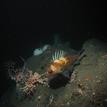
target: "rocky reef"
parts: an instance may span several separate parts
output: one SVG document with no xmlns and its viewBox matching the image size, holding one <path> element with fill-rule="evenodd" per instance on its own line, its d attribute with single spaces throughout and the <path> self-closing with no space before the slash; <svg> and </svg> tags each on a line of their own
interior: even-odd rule
<svg viewBox="0 0 107 107">
<path fill-rule="evenodd" d="M 67 80 L 65 78 L 61 77 L 57 80 L 59 86 L 61 84 L 65 84 L 60 87 L 56 88 L 52 88 L 47 85 L 48 84 L 41 84 L 45 82 L 40 79 L 38 79 L 40 83 L 40 84 L 37 85 L 36 90 L 31 94 L 27 94 L 29 95 L 22 96 L 16 87 L 16 85 L 10 87 L 6 94 L 2 97 L 0 103 L 0 107 L 106 107 L 107 105 L 107 91 L 106 93 L 107 87 L 107 44 L 95 39 L 92 39 L 87 41 L 83 44 L 82 49 L 86 49 L 85 50 L 84 52 L 85 56 L 80 62 L 80 64 L 76 65 L 73 70 L 73 73 L 70 80 L 66 82 L 66 84 L 63 83 Z M 44 71 L 46 71 L 47 62 L 49 62 L 52 50 L 48 49 L 41 55 L 37 56 L 32 56 L 27 59 L 25 67 L 26 66 L 33 74 L 37 75 L 35 77 L 40 77 L 41 74 L 44 74 Z M 74 50 L 69 47 L 63 45 L 58 48 L 65 50 L 70 51 Z M 36 71 L 39 74 L 35 74 Z M 55 84 L 51 83 L 49 83 L 53 85 Z M 56 80 L 53 82 L 56 83 Z M 52 49 L 55 47 L 51 48 Z"/>
</svg>

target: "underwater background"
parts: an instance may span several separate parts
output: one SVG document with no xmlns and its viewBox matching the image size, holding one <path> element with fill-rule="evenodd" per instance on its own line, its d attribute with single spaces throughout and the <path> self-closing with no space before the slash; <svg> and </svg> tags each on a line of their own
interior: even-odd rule
<svg viewBox="0 0 107 107">
<path fill-rule="evenodd" d="M 27 66 L 32 69 L 37 65 L 42 62 L 42 59 L 37 60 L 40 61 L 34 65 L 31 63 L 36 60 L 33 56 L 34 50 L 42 47 L 48 44 L 55 47 L 59 49 L 58 44 L 61 44 L 61 49 L 68 50 L 73 49 L 79 52 L 83 48 L 85 48 L 85 52 L 88 57 L 83 58 L 81 64 L 75 68 L 79 73 L 77 79 L 85 78 L 85 71 L 91 70 L 89 75 L 88 79 L 90 79 L 89 82 L 94 80 L 97 74 L 97 70 L 101 71 L 101 76 L 99 73 L 98 75 L 102 80 L 101 87 L 105 86 L 103 91 L 106 90 L 106 84 L 103 84 L 107 79 L 106 76 L 103 79 L 102 78 L 106 73 L 106 68 L 107 70 L 106 63 L 107 65 L 106 58 L 107 46 L 106 17 L 104 6 L 104 3 L 97 2 L 97 3 L 91 0 L 90 2 L 86 1 L 82 1 L 74 0 L 71 4 L 69 0 L 60 2 L 59 0 L 53 2 L 53 1 L 42 0 L 38 1 L 29 1 L 21 0 L 9 1 L 5 0 L 0 4 L 2 4 L 1 8 L 0 21 L 0 50 L 1 48 L 0 55 L 0 82 L 1 86 L 0 87 L 0 107 L 7 107 L 7 105 L 12 106 L 8 102 L 12 102 L 15 97 L 14 93 L 11 94 L 9 95 L 6 93 L 11 93 L 12 89 L 14 91 L 13 87 L 17 84 L 8 76 L 8 71 L 5 65 L 7 62 L 12 61 L 17 62 L 17 67 L 23 67 L 23 62 L 22 57 L 28 64 Z M 45 101 L 45 96 L 41 103 L 49 100 L 54 97 L 57 104 L 61 103 L 66 100 L 64 100 L 67 91 L 71 93 L 70 88 L 73 87 L 75 89 L 77 83 L 74 82 L 70 87 L 67 83 L 66 89 L 60 88 L 56 91 L 46 88 L 46 91 L 50 91 L 49 92 Z M 75 91 L 73 96 L 77 96 L 77 100 L 76 98 L 69 95 L 67 101 L 71 101 L 70 98 L 75 102 L 67 102 L 67 105 L 61 105 L 64 106 L 71 106 L 71 105 L 75 107 L 79 104 L 84 107 L 88 107 L 88 101 L 87 96 L 81 96 L 84 95 L 84 91 L 82 94 L 81 85 L 79 82 L 79 95 Z M 93 101 L 91 106 L 95 104 L 93 107 L 98 106 L 106 106 L 107 102 L 106 93 L 101 93 L 101 98 L 97 105 L 97 100 Z M 40 85 L 41 92 L 38 91 L 38 94 L 45 95 L 45 93 Z M 86 98 L 86 104 L 81 104 Z M 99 93 L 102 92 L 102 89 L 96 94 L 100 96 Z M 20 103 L 20 101 L 16 99 L 16 104 Z M 55 107 L 54 103 L 47 106 L 51 106 Z M 76 104 L 79 98 L 81 98 L 80 102 Z M 9 97 L 12 101 L 7 101 L 6 98 L 9 99 Z M 20 105 L 20 107 L 26 106 L 26 102 L 25 105 Z M 82 80 L 82 85 L 86 84 Z M 91 92 L 86 92 L 89 96 Z M 14 103 L 12 107 L 17 107 Z M 34 98 L 38 98 L 36 97 L 40 95 L 35 95 Z M 90 88 L 95 87 L 99 88 L 95 85 Z M 94 99 L 98 96 L 95 96 L 91 99 Z M 91 71 L 95 68 L 94 73 Z M 47 56 L 51 54 L 46 54 L 45 58 Z M 100 58 L 101 56 L 105 56 L 101 59 Z M 59 97 L 63 95 L 62 99 Z M 65 44 L 68 44 L 66 48 Z M 50 49 L 54 49 L 52 46 Z M 91 63 L 93 65 L 87 65 Z M 10 97 L 11 95 L 13 95 L 11 99 Z M 63 101 L 60 102 L 60 98 Z M 88 82 L 88 87 L 90 84 Z M 35 106 L 31 104 L 32 107 Z M 44 105 L 39 105 L 41 107 Z M 103 5 L 103 8 L 100 6 Z M 65 91 L 65 94 L 62 93 Z M 84 64 L 86 64 L 85 66 L 84 68 Z M 81 73 L 79 71 L 82 70 Z M 58 92 L 59 96 L 57 96 Z M 5 98 L 3 96 L 7 97 Z"/>
</svg>

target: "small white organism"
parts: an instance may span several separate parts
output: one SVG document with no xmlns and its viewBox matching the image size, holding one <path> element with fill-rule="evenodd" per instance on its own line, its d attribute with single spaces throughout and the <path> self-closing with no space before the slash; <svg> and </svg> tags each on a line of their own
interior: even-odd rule
<svg viewBox="0 0 107 107">
<path fill-rule="evenodd" d="M 41 48 L 38 48 L 34 50 L 33 55 L 36 56 L 41 55 L 44 51 L 48 49 L 49 45 L 45 45 Z"/>
<path fill-rule="evenodd" d="M 42 54 L 43 52 L 42 48 L 38 48 L 34 50 L 33 55 L 37 56 L 38 55 Z"/>
<path fill-rule="evenodd" d="M 51 45 L 44 45 L 42 49 L 43 49 L 43 51 L 47 50 L 50 46 Z"/>
</svg>

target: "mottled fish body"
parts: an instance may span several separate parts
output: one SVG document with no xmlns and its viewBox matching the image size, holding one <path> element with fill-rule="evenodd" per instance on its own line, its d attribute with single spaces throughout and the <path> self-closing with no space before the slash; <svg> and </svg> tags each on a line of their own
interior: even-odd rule
<svg viewBox="0 0 107 107">
<path fill-rule="evenodd" d="M 50 77 L 54 76 L 61 73 L 65 75 L 67 73 L 65 73 L 68 68 L 72 69 L 71 70 L 70 72 L 72 72 L 73 69 L 75 64 L 79 61 L 80 57 L 84 50 L 82 50 L 78 52 L 76 53 L 78 54 L 73 54 L 73 56 L 70 52 L 70 54 L 62 50 L 57 50 L 59 51 L 55 51 L 53 55 L 52 53 L 52 57 L 51 62 L 47 69 L 47 76 Z"/>
</svg>

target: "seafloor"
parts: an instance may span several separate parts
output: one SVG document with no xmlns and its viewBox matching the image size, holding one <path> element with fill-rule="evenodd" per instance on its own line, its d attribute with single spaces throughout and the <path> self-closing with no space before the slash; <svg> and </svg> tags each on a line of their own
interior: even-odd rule
<svg viewBox="0 0 107 107">
<path fill-rule="evenodd" d="M 1 98 L 0 107 L 106 107 L 107 105 L 107 44 L 95 39 L 90 39 L 92 40 L 89 40 L 84 43 L 82 48 L 85 49 L 85 53 L 84 51 L 85 57 L 80 61 L 80 65 L 75 66 L 75 67 L 72 79 L 69 83 L 62 87 L 55 89 L 50 88 L 42 85 L 39 85 L 34 95 L 29 98 L 19 98 L 22 96 L 18 96 L 16 93 L 16 91 L 15 86 L 10 88 L 9 89 L 5 95 Z M 44 55 L 39 57 L 31 56 L 27 61 L 27 67 L 33 71 L 37 71 L 40 73 L 44 71 L 45 69 L 45 62 L 47 62 L 48 58 L 46 57 L 50 56 L 46 54 L 48 53 L 44 53 Z M 67 46 L 66 49 L 67 51 Z"/>
</svg>

